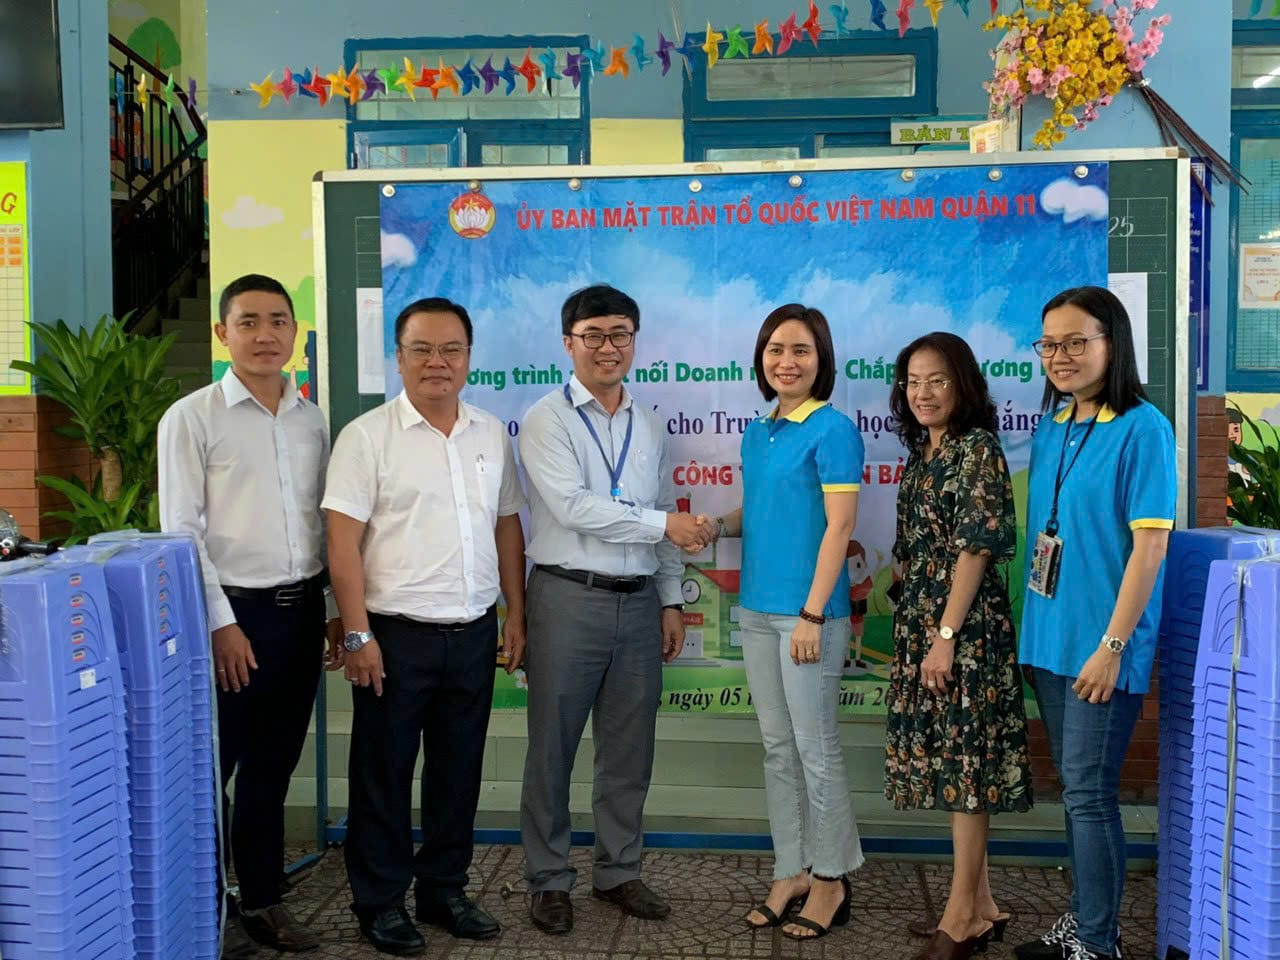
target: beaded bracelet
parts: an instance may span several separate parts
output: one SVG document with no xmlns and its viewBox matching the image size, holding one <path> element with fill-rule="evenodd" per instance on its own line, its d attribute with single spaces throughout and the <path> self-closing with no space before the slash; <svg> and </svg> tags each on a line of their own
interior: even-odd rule
<svg viewBox="0 0 1280 960">
<path fill-rule="evenodd" d="M 798 616 L 803 620 L 810 623 L 821 625 L 825 623 L 826 617 L 811 613 L 802 607 L 799 611 Z"/>
</svg>

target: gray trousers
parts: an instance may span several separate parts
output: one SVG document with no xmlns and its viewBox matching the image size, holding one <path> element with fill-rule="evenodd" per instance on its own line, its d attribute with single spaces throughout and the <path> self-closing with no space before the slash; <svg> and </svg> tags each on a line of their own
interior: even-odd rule
<svg viewBox="0 0 1280 960">
<path fill-rule="evenodd" d="M 528 743 L 521 804 L 521 831 L 530 892 L 572 889 L 577 871 L 568 864 L 571 828 L 569 806 L 570 776 L 589 712 L 593 721 L 594 763 L 593 807 L 595 834 L 593 885 L 605 890 L 639 877 L 643 843 L 642 813 L 652 773 L 656 716 L 661 694 L 661 604 L 652 581 L 633 595 L 588 587 L 535 569 L 530 577 L 526 596 L 528 707 Z"/>
</svg>

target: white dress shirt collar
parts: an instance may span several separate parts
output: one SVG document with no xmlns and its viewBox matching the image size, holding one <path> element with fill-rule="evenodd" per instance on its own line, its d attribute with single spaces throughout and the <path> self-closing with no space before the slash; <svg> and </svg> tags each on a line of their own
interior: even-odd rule
<svg viewBox="0 0 1280 960">
<path fill-rule="evenodd" d="M 251 401 L 266 409 L 250 391 L 235 373 L 233 366 L 228 366 L 220 381 L 227 409 L 246 401 Z M 283 390 L 277 414 L 289 409 L 302 399 L 291 378 L 282 375 Z"/>
<path fill-rule="evenodd" d="M 418 424 L 423 424 L 439 433 L 443 434 L 427 420 L 408 398 L 406 392 L 402 390 L 395 400 L 395 411 L 401 429 L 406 430 Z M 465 428 L 471 422 L 472 418 L 468 405 L 458 399 L 458 411 L 455 423 L 455 431 Z"/>
<path fill-rule="evenodd" d="M 594 401 L 604 410 L 603 406 L 573 373 L 568 383 L 571 401 L 575 409 L 579 408 Z M 622 400 L 619 406 L 618 411 L 630 408 L 633 402 L 632 396 L 624 385 L 622 389 Z"/>
</svg>

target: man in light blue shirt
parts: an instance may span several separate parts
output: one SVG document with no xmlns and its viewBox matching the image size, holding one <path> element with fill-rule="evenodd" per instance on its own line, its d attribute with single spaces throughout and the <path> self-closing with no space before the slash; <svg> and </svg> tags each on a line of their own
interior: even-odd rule
<svg viewBox="0 0 1280 960">
<path fill-rule="evenodd" d="M 622 383 L 633 359 L 640 312 L 633 298 L 609 286 L 593 286 L 572 294 L 562 308 L 562 334 L 575 371 L 569 383 L 542 398 L 527 413 L 520 430 L 520 453 L 529 483 L 531 537 L 526 553 L 534 563 L 527 590 L 528 745 L 521 808 L 521 827 L 533 923 L 548 934 L 569 933 L 574 922 L 569 895 L 577 873 L 568 863 L 570 840 L 569 788 L 572 766 L 589 712 L 593 715 L 595 850 L 592 895 L 618 904 L 627 915 L 662 920 L 671 907 L 640 880 L 643 808 L 652 769 L 656 715 L 661 693 L 661 664 L 676 657 L 684 640 L 680 579 L 684 567 L 679 548 L 706 542 L 710 529 L 688 514 L 677 512 L 663 424 L 652 411 L 635 402 Z"/>
</svg>

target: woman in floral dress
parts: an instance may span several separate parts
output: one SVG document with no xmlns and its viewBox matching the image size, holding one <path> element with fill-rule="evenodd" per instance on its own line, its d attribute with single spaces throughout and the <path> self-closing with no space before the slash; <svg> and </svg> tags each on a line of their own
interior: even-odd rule
<svg viewBox="0 0 1280 960">
<path fill-rule="evenodd" d="M 954 960 L 984 949 L 989 938 L 1001 939 L 1008 917 L 999 911 L 987 883 L 986 850 L 990 813 L 1029 810 L 1032 797 L 1021 680 L 1007 588 L 997 565 L 1013 558 L 1016 548 L 1015 512 L 1008 469 L 996 432 L 996 412 L 983 375 L 967 343 L 952 334 L 934 332 L 909 344 L 898 357 L 899 380 L 891 393 L 891 410 L 909 454 L 898 497 L 896 555 L 903 568 L 902 595 L 894 619 L 895 652 L 887 701 L 886 796 L 899 808 L 950 810 L 955 857 L 951 890 L 945 911 L 935 926 L 929 919 L 912 923 L 913 932 L 932 938 L 918 956 L 922 960 Z"/>
</svg>

